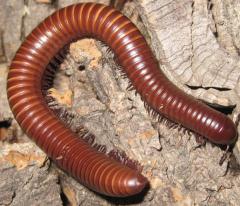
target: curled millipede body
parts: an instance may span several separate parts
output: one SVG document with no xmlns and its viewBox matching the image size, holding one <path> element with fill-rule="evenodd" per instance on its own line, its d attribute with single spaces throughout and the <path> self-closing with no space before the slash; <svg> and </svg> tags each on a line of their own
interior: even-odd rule
<svg viewBox="0 0 240 206">
<path fill-rule="evenodd" d="M 44 76 L 47 67 L 59 50 L 69 43 L 79 38 L 92 37 L 104 42 L 112 49 L 125 73 L 134 88 L 141 96 L 144 102 L 154 110 L 167 118 L 184 126 L 207 138 L 211 141 L 218 144 L 230 144 L 236 139 L 236 127 L 229 118 L 221 113 L 214 110 L 190 96 L 185 94 L 169 81 L 160 69 L 157 61 L 144 38 L 133 23 L 118 11 L 108 6 L 92 3 L 73 5 L 59 10 L 47 18 L 30 33 L 17 52 L 11 64 L 8 76 L 7 89 L 9 104 L 16 119 L 27 135 L 33 139 L 40 148 L 62 168 L 90 189 L 111 196 L 127 196 L 139 193 L 147 185 L 147 180 L 136 170 L 111 158 L 93 148 L 83 139 L 79 138 L 57 118 L 47 105 L 42 92 L 42 84 L 46 80 Z"/>
</svg>

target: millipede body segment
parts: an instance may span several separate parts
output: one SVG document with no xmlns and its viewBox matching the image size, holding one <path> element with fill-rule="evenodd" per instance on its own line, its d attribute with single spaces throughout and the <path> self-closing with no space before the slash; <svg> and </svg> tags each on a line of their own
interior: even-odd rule
<svg viewBox="0 0 240 206">
<path fill-rule="evenodd" d="M 136 194 L 143 190 L 147 183 L 147 179 L 140 174 L 140 172 L 109 158 L 108 156 L 96 150 L 75 134 L 60 121 L 48 107 L 42 93 L 42 83 L 44 79 L 44 72 L 49 63 L 61 48 L 74 40 L 86 37 L 91 37 L 103 41 L 112 49 L 125 73 L 133 86 L 143 99 L 153 110 L 195 132 L 218 144 L 231 144 L 235 139 L 237 134 L 235 125 L 228 117 L 185 94 L 169 81 L 160 69 L 157 61 L 144 38 L 133 23 L 118 11 L 108 6 L 92 3 L 72 5 L 59 10 L 47 18 L 30 33 L 17 52 L 11 64 L 8 76 L 7 91 L 9 103 L 16 120 L 29 137 L 41 148 L 62 168 L 89 188 L 100 193 L 112 196 L 128 196 Z"/>
</svg>

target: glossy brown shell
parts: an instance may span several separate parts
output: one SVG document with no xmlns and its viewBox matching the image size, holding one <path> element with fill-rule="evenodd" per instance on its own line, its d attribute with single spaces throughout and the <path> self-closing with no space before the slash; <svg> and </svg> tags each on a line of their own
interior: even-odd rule
<svg viewBox="0 0 240 206">
<path fill-rule="evenodd" d="M 111 196 L 129 196 L 140 192 L 147 185 L 147 180 L 138 172 L 107 157 L 90 146 L 83 140 L 79 138 L 60 121 L 46 105 L 41 90 L 44 71 L 50 61 L 63 46 L 78 38 L 91 37 L 98 39 L 106 43 L 113 50 L 132 85 L 150 107 L 169 119 L 180 124 L 218 144 L 228 144 L 234 141 L 236 136 L 236 128 L 232 121 L 226 116 L 212 109 L 181 91 L 167 79 L 160 69 L 157 61 L 151 51 L 144 38 L 134 24 L 127 18 L 113 8 L 99 4 L 89 3 L 69 6 L 56 12 L 45 20 L 37 27 L 32 32 L 22 44 L 12 62 L 8 76 L 7 91 L 10 106 L 16 119 L 27 135 L 33 139 L 39 147 L 43 149 L 59 166 L 76 178 L 83 184 L 96 191 Z"/>
</svg>

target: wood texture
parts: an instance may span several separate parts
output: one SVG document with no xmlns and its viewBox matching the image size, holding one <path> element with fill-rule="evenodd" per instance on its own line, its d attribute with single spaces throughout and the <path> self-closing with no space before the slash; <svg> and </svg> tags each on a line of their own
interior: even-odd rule
<svg viewBox="0 0 240 206">
<path fill-rule="evenodd" d="M 150 177 L 152 188 L 143 201 L 129 200 L 124 204 L 136 202 L 140 205 L 191 205 L 195 204 L 202 205 L 239 205 L 239 168 L 235 161 L 225 162 L 220 167 L 219 162 L 224 152 L 219 148 L 209 145 L 199 148 L 193 136 L 181 133 L 149 118 L 139 97 L 130 92 L 125 91 L 128 84 L 127 80 L 123 79 L 118 71 L 110 69 L 116 67 L 112 55 L 106 53 L 106 47 L 97 44 L 102 55 L 100 62 L 94 67 L 88 65 L 92 54 L 88 54 L 76 45 L 76 49 L 72 51 L 63 65 L 56 81 L 62 83 L 56 86 L 57 91 L 63 92 L 67 90 L 73 91 L 73 108 L 80 112 L 72 122 L 74 128 L 80 121 L 98 136 L 98 142 L 108 145 L 109 149 L 115 146 L 125 149 L 129 156 L 142 162 L 145 166 L 144 171 Z M 221 70 L 227 84 L 219 83 L 228 87 L 232 86 L 232 90 L 224 90 L 213 88 L 202 88 L 202 77 L 194 78 L 199 81 L 191 84 L 197 87 L 193 90 L 185 86 L 188 81 L 181 78 L 179 74 L 173 70 L 171 64 L 166 60 L 165 53 L 174 54 L 170 51 L 187 39 L 179 48 L 173 59 L 177 58 L 182 71 L 190 65 L 188 58 L 191 54 L 191 26 L 198 29 L 202 37 L 201 42 L 206 42 L 206 45 L 201 45 L 206 53 L 208 49 L 213 50 L 211 41 L 209 47 L 205 38 L 209 35 L 223 52 L 229 54 L 219 59 L 202 63 L 207 67 L 209 72 L 213 73 L 211 65 L 216 67 L 215 65 L 230 58 L 230 63 L 226 62 L 227 67 L 234 62 L 233 67 L 238 69 L 238 43 L 239 5 L 238 1 L 223 0 L 202 1 L 159 1 L 147 1 L 152 3 L 151 9 L 155 8 L 156 12 L 151 15 L 145 1 L 135 1 L 129 4 L 124 8 L 124 12 L 136 22 L 145 35 L 163 65 L 165 71 L 169 78 L 186 91 L 204 100 L 218 104 L 227 106 L 236 104 L 232 114 L 236 121 L 239 110 L 239 83 L 233 79 L 228 80 L 223 66 Z M 65 174 L 60 173 L 61 187 L 70 187 L 76 197 L 72 199 L 67 191 L 67 195 L 73 203 L 80 205 L 116 205 L 116 203 L 124 203 L 119 200 L 106 200 L 88 191 Z M 161 19 L 154 20 L 160 11 L 165 17 L 166 24 L 162 24 Z M 234 157 L 239 158 L 239 141 L 234 148 Z M 86 65 L 84 70 L 76 69 L 81 65 Z M 192 13 L 195 13 L 195 24 L 193 25 Z M 165 39 L 159 40 L 158 35 L 164 35 Z M 172 38 L 178 42 L 174 44 L 168 38 Z M 193 73 L 191 67 L 185 73 Z M 5 33 L 9 38 L 13 33 Z M 182 13 L 188 16 L 180 18 Z M 18 133 L 17 137 L 21 138 L 22 134 Z M 218 36 L 213 36 L 217 30 Z M 184 66 L 184 60 L 189 63 Z M 155 27 L 151 22 L 156 21 Z M 214 14 L 214 19 L 209 15 Z M 169 11 L 168 6 L 173 7 Z M 61 205 L 57 201 L 55 205 Z M 7 176 L 10 173 L 3 173 Z M 205 85 L 210 84 L 205 81 Z M 31 190 L 27 190 L 30 195 Z M 165 40 L 169 42 L 164 44 Z M 9 119 L 10 115 L 5 117 Z M 161 4 L 162 8 L 158 8 Z"/>
</svg>

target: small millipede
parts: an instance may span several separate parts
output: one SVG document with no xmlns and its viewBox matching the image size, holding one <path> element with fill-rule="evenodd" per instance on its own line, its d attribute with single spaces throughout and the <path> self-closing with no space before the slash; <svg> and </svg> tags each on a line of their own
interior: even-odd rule
<svg viewBox="0 0 240 206">
<path fill-rule="evenodd" d="M 102 152 L 103 148 L 97 149 L 88 144 L 84 138 L 80 138 L 60 121 L 54 113 L 48 107 L 41 88 L 47 86 L 43 84 L 46 80 L 46 68 L 50 68 L 47 75 L 53 75 L 52 69 L 58 58 L 53 59 L 60 49 L 71 42 L 84 37 L 91 37 L 99 40 L 107 44 L 115 54 L 123 71 L 129 79 L 131 84 L 142 99 L 153 111 L 159 113 L 168 119 L 179 124 L 217 144 L 230 144 L 234 142 L 237 135 L 236 128 L 231 119 L 219 112 L 214 110 L 201 102 L 186 94 L 170 82 L 160 69 L 157 61 L 143 36 L 132 22 L 118 11 L 108 6 L 92 3 L 72 5 L 57 11 L 42 22 L 30 33 L 17 52 L 11 64 L 8 76 L 7 91 L 9 103 L 16 120 L 29 137 L 41 148 L 46 152 L 48 156 L 62 168 L 90 189 L 106 195 L 123 197 L 133 195 L 142 191 L 148 183 L 147 179 L 137 170 L 117 160 L 119 158 L 111 158 Z M 84 131 L 81 136 L 87 136 Z M 87 141 L 93 142 L 90 137 Z"/>
</svg>

